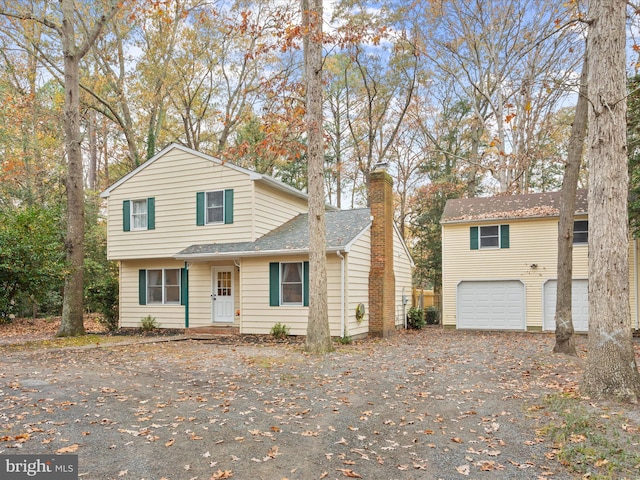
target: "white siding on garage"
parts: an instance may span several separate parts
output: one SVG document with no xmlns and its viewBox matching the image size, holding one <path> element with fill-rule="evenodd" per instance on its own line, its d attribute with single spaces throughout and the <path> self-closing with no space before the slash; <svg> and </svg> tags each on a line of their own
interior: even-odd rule
<svg viewBox="0 0 640 480">
<path fill-rule="evenodd" d="M 575 332 L 588 332 L 588 309 L 589 305 L 588 296 L 588 279 L 574 279 L 572 286 L 572 319 Z M 555 331 L 555 314 L 557 294 L 557 280 L 549 280 L 544 285 L 543 295 L 544 299 L 544 330 L 551 331 Z"/>
<path fill-rule="evenodd" d="M 523 330 L 525 326 L 525 295 L 523 282 L 515 280 L 497 280 L 493 281 L 461 281 L 457 287 L 457 316 L 458 320 L 457 327 L 461 329 Z"/>
</svg>

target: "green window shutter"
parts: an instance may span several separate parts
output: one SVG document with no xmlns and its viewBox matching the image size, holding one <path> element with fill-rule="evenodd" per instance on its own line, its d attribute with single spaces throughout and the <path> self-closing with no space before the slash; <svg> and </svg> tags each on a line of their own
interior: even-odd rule
<svg viewBox="0 0 640 480">
<path fill-rule="evenodd" d="M 205 192 L 196 192 L 196 218 L 197 216 L 196 222 L 197 226 L 203 226 L 205 223 L 204 219 L 205 219 Z"/>
<path fill-rule="evenodd" d="M 129 200 L 125 200 L 124 202 L 123 200 L 123 231 L 130 231 L 130 202 Z"/>
<path fill-rule="evenodd" d="M 233 189 L 228 189 L 224 191 L 224 224 L 232 224 L 234 219 L 233 216 L 233 209 L 234 205 L 233 204 L 234 193 Z"/>
<path fill-rule="evenodd" d="M 500 248 L 509 248 L 509 225 L 501 225 L 500 228 Z"/>
<path fill-rule="evenodd" d="M 279 272 L 280 268 L 280 264 L 277 262 L 271 262 L 269 265 L 269 278 L 270 306 L 280 306 L 280 276 Z"/>
<path fill-rule="evenodd" d="M 139 304 L 142 305 L 146 305 L 146 270 L 141 269 L 140 271 L 139 269 Z"/>
<path fill-rule="evenodd" d="M 180 291 L 181 305 L 188 305 L 188 270 L 185 268 L 181 268 L 181 278 Z"/>
<path fill-rule="evenodd" d="M 472 227 L 470 227 L 470 249 L 473 250 L 477 250 L 479 247 L 479 228 L 476 226 Z"/>
<path fill-rule="evenodd" d="M 309 262 L 305 261 L 303 264 L 303 306 L 309 306 Z"/>
<path fill-rule="evenodd" d="M 147 230 L 151 230 L 155 229 L 155 199 L 156 198 L 152 197 L 147 199 Z"/>
</svg>

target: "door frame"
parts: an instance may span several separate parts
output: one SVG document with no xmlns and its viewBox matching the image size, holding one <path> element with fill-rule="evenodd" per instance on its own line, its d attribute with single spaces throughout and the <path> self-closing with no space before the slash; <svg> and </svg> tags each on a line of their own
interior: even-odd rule
<svg viewBox="0 0 640 480">
<path fill-rule="evenodd" d="M 220 265 L 211 267 L 211 286 L 210 290 L 211 294 L 211 310 L 210 315 L 212 324 L 225 324 L 234 323 L 235 319 L 234 311 L 235 301 L 235 269 L 233 265 Z M 218 272 L 231 272 L 231 292 L 230 296 L 231 306 L 231 315 L 222 320 L 216 320 L 216 304 L 214 298 L 217 294 L 217 280 Z"/>
</svg>

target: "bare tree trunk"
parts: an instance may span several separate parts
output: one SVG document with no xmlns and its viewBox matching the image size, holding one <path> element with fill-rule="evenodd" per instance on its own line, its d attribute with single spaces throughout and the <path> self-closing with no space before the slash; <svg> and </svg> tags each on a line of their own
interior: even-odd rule
<svg viewBox="0 0 640 480">
<path fill-rule="evenodd" d="M 79 103 L 79 60 L 75 40 L 73 0 L 62 0 L 61 5 L 63 18 L 61 31 L 64 61 L 64 87 L 65 91 L 64 118 L 65 145 L 67 160 L 66 193 L 67 197 L 67 233 L 65 245 L 69 271 L 65 279 L 62 318 L 57 336 L 72 336 L 84 334 L 83 315 L 84 242 L 84 196 Z"/>
<path fill-rule="evenodd" d="M 62 50 L 64 61 L 64 86 L 65 92 L 64 119 L 65 146 L 67 161 L 66 192 L 67 196 L 67 231 L 65 246 L 69 272 L 65 278 L 62 318 L 57 336 L 75 336 L 84 334 L 83 313 L 84 245 L 84 206 L 83 163 L 81 147 L 80 114 L 80 61 L 95 42 L 104 24 L 114 16 L 118 8 L 116 3 L 112 1 L 111 10 L 97 20 L 92 29 L 80 45 L 76 45 L 74 0 L 60 0 L 62 20 L 59 30 L 62 43 Z"/>
<path fill-rule="evenodd" d="M 322 0 L 302 0 L 302 21 L 305 32 L 304 42 L 306 85 L 306 122 L 308 141 L 309 239 L 310 287 L 309 311 L 306 344 L 306 350 L 313 353 L 325 353 L 332 350 L 328 316 L 326 258 L 326 229 L 324 203 L 324 152 L 322 94 L 322 21 L 323 9 Z"/>
<path fill-rule="evenodd" d="M 97 187 L 97 166 L 98 162 L 97 141 L 97 129 L 96 112 L 92 108 L 88 113 L 88 119 L 87 123 L 89 144 L 89 161 L 88 184 L 89 189 L 95 191 Z"/>
<path fill-rule="evenodd" d="M 574 214 L 576 201 L 576 193 L 587 128 L 588 112 L 588 87 L 587 83 L 588 69 L 588 60 L 585 54 L 580 82 L 579 94 L 570 138 L 561 194 L 559 227 L 558 234 L 557 279 L 557 289 L 555 319 L 556 328 L 555 333 L 556 342 L 552 352 L 577 356 L 575 345 L 574 332 L 572 317 L 572 267 Z"/>
<path fill-rule="evenodd" d="M 588 159 L 590 171 L 588 196 L 589 234 L 589 346 L 583 385 L 584 393 L 593 397 L 608 398 L 636 403 L 640 394 L 640 375 L 636 364 L 632 337 L 629 296 L 628 231 L 627 206 L 628 182 L 626 136 L 626 115 L 625 24 L 626 2 L 622 0 L 592 0 L 589 4 L 589 39 L 587 48 L 589 97 L 589 144 Z"/>
</svg>

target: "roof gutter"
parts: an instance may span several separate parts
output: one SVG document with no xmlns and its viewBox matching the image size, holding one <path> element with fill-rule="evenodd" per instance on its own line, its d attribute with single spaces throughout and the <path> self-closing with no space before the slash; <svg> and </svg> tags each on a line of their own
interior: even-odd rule
<svg viewBox="0 0 640 480">
<path fill-rule="evenodd" d="M 258 257 L 276 256 L 285 255 L 296 255 L 309 254 L 309 248 L 305 249 L 286 249 L 276 250 L 254 251 L 224 252 L 196 254 L 177 254 L 173 256 L 173 259 L 191 261 L 209 261 L 224 258 L 235 258 Z M 326 251 L 328 253 L 335 253 L 344 249 L 340 247 L 328 247 Z"/>
</svg>

